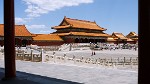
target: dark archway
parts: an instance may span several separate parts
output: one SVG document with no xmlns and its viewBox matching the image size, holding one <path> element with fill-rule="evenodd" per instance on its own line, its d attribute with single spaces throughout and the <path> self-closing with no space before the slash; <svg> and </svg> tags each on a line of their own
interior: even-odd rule
<svg viewBox="0 0 150 84">
<path fill-rule="evenodd" d="M 22 46 L 25 47 L 26 47 L 26 46 L 28 42 L 26 39 L 23 39 L 22 42 Z"/>
<path fill-rule="evenodd" d="M 79 39 L 77 37 L 75 40 L 75 43 L 79 43 Z"/>
<path fill-rule="evenodd" d="M 84 40 L 84 43 L 88 43 L 88 39 L 86 37 Z"/>
<path fill-rule="evenodd" d="M 106 42 L 105 39 L 101 39 L 99 40 L 101 44 L 102 43 Z"/>
<path fill-rule="evenodd" d="M 89 39 L 89 42 L 93 43 L 94 41 L 94 39 Z"/>
</svg>

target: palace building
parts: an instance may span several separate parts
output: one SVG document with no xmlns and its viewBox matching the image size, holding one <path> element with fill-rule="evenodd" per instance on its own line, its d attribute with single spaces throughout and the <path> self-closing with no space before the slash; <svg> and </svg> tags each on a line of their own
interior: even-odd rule
<svg viewBox="0 0 150 84">
<path fill-rule="evenodd" d="M 56 45 L 60 45 L 64 43 L 64 42 L 58 35 L 50 34 L 33 34 L 28 31 L 25 25 L 15 25 L 15 45 L 18 46 L 24 46 L 32 44 L 34 45 L 43 46 Z M 3 46 L 4 44 L 4 25 L 2 24 L 0 24 L 0 46 Z"/>
<path fill-rule="evenodd" d="M 116 41 L 116 43 L 127 43 L 127 39 L 122 33 L 114 32 L 113 31 L 112 36 Z"/>
<path fill-rule="evenodd" d="M 60 45 L 64 43 L 65 42 L 61 39 L 63 38 L 61 38 L 57 35 L 51 34 L 34 34 L 37 36 L 33 37 L 33 39 L 32 44 L 35 45 L 42 46 L 55 45 Z"/>
<path fill-rule="evenodd" d="M 129 43 L 134 44 L 136 42 L 134 40 L 125 36 L 121 33 L 115 32 L 113 32 L 111 36 L 111 37 L 114 41 L 112 42 L 117 44 L 122 43 Z"/>
<path fill-rule="evenodd" d="M 15 45 L 18 46 L 23 46 L 30 45 L 32 42 L 32 37 L 35 35 L 33 35 L 29 32 L 25 26 L 26 25 L 15 25 Z M 4 45 L 4 24 L 0 24 L 0 44 L 1 46 Z"/>
<path fill-rule="evenodd" d="M 58 35 L 63 39 L 65 43 L 88 43 L 92 42 L 93 43 L 102 42 L 106 42 L 108 37 L 111 35 L 105 33 L 103 32 L 107 30 L 106 29 L 99 26 L 99 24 L 98 26 L 94 20 L 94 22 L 83 20 L 74 19 L 68 18 L 65 16 L 61 23 L 60 24 L 60 25 L 52 27 L 52 29 L 54 29 L 57 31 L 52 33 L 53 34 Z"/>
<path fill-rule="evenodd" d="M 126 37 L 131 39 L 134 40 L 135 43 L 139 42 L 138 41 L 138 35 L 134 32 L 130 32 Z"/>
</svg>

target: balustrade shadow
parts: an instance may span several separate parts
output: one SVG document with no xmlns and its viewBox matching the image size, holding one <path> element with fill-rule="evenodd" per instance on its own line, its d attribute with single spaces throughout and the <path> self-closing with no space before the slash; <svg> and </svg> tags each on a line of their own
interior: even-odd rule
<svg viewBox="0 0 150 84">
<path fill-rule="evenodd" d="M 18 71 L 16 73 L 16 78 L 10 80 L 4 81 L 6 80 L 0 80 L 0 84 L 84 84 L 82 83 L 74 82 L 66 80 L 65 80 L 54 78 L 44 76 L 32 74 L 33 73 L 29 73 Z M 5 74 L 4 73 L 4 68 L 0 68 L 0 79 L 2 79 L 3 78 Z"/>
</svg>

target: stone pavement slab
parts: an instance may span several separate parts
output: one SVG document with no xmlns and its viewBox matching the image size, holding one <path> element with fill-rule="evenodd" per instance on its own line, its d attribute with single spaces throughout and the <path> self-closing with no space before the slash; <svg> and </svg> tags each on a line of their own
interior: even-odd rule
<svg viewBox="0 0 150 84">
<path fill-rule="evenodd" d="M 4 76 L 4 69 L 2 68 L 0 68 L 0 77 L 1 81 L 0 79 L 0 84 L 82 84 L 80 83 L 75 82 L 64 80 L 54 78 L 46 77 L 38 75 L 26 73 L 25 72 L 21 72 L 17 71 L 17 77 L 12 79 L 6 80 L 2 80 L 2 79 Z"/>
<path fill-rule="evenodd" d="M 61 80 L 62 82 L 62 83 L 59 84 L 78 84 L 80 83 L 87 84 L 113 84 L 111 83 L 118 84 L 137 84 L 138 76 L 138 72 L 136 71 L 125 70 L 121 70 L 110 68 L 105 68 L 101 67 L 97 68 L 93 67 L 77 66 L 70 65 L 52 64 L 35 62 L 19 61 L 17 59 L 16 63 L 17 71 L 25 73 L 25 74 L 22 75 L 22 73 L 18 73 L 18 76 L 31 81 L 40 83 L 44 84 L 50 84 L 48 83 L 50 79 L 52 82 L 56 82 L 56 83 L 57 84 L 56 80 Z M 2 63 L 5 61 L 1 60 L 0 61 L 0 67 L 4 68 Z M 68 80 L 69 82 L 69 83 L 67 82 Z M 44 80 L 44 83 L 43 82 Z M 66 83 L 63 83 L 64 82 Z"/>
</svg>

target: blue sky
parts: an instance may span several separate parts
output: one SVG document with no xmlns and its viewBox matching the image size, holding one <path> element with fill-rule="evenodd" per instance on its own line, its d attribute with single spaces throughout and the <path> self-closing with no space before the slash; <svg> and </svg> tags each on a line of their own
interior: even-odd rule
<svg viewBox="0 0 150 84">
<path fill-rule="evenodd" d="M 107 29 L 105 32 L 106 33 L 111 34 L 114 32 L 119 32 L 124 34 L 125 35 L 132 31 L 138 33 L 138 0 L 15 0 L 15 23 L 20 25 L 25 24 L 28 30 L 32 33 L 51 33 L 55 31 L 56 30 L 51 29 L 52 26 L 56 26 L 59 25 L 62 20 L 63 20 L 64 16 L 71 18 L 84 20 L 95 21 L 98 25 Z M 0 0 L 0 24 L 3 24 L 3 0 Z"/>
</svg>

